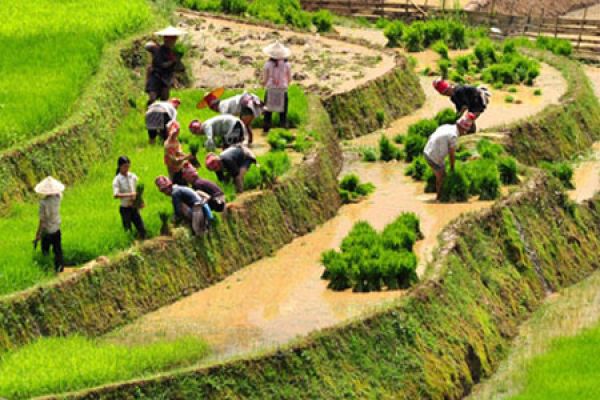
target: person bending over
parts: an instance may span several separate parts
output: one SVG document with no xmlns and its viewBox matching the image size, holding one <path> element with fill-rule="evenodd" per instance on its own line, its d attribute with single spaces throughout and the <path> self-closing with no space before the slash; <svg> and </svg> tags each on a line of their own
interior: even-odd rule
<svg viewBox="0 0 600 400">
<path fill-rule="evenodd" d="M 224 150 L 230 146 L 244 142 L 246 135 L 246 128 L 243 122 L 237 117 L 230 115 L 220 115 L 211 118 L 202 123 L 198 120 L 194 120 L 190 123 L 189 128 L 193 135 L 206 135 L 205 147 L 210 151 L 214 151 L 218 143 Z"/>
<path fill-rule="evenodd" d="M 252 152 L 247 148 L 243 146 L 234 146 L 225 150 L 218 156 L 213 153 L 209 153 L 206 157 L 205 162 L 207 169 L 215 172 L 219 180 L 223 182 L 233 180 L 238 194 L 244 191 L 244 177 L 251 165 L 256 163 L 256 158 Z"/>
</svg>

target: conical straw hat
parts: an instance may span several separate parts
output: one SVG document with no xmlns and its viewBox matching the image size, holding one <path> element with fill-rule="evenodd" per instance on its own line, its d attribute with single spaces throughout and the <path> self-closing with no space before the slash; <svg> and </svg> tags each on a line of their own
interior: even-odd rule
<svg viewBox="0 0 600 400">
<path fill-rule="evenodd" d="M 291 50 L 280 42 L 276 40 L 275 42 L 267 46 L 263 50 L 263 52 L 272 58 L 277 60 L 284 59 L 288 58 L 291 54 Z"/>
<path fill-rule="evenodd" d="M 44 195 L 50 195 L 59 194 L 63 192 L 65 188 L 63 184 L 54 178 L 49 176 L 36 185 L 34 189 L 36 193 Z"/>
<path fill-rule="evenodd" d="M 171 26 L 168 27 L 160 31 L 154 33 L 158 36 L 169 37 L 182 36 L 186 33 L 184 31 L 175 27 Z"/>
</svg>

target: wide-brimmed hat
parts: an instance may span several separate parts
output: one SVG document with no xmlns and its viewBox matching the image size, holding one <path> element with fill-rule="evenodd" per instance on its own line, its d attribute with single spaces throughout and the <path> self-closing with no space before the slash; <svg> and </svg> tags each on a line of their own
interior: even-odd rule
<svg viewBox="0 0 600 400">
<path fill-rule="evenodd" d="M 263 48 L 263 52 L 269 56 L 269 57 L 277 60 L 289 58 L 291 54 L 291 50 L 280 42 L 276 40 L 275 42 Z"/>
<path fill-rule="evenodd" d="M 160 31 L 156 32 L 155 31 L 155 35 L 165 37 L 177 37 L 185 35 L 185 31 L 182 30 L 172 26 L 170 26 Z"/>
<path fill-rule="evenodd" d="M 216 101 L 224 94 L 225 90 L 224 88 L 220 87 L 221 88 L 217 88 L 206 94 L 200 102 L 198 102 L 196 108 L 201 109 L 211 105 Z"/>
<path fill-rule="evenodd" d="M 39 194 L 44 195 L 52 195 L 59 194 L 63 192 L 65 188 L 64 184 L 63 184 L 51 176 L 48 176 L 35 186 L 34 191 Z"/>
</svg>

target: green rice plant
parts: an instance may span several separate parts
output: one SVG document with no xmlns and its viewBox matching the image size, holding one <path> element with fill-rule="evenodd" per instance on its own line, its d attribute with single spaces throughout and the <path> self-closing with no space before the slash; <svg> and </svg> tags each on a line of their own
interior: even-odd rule
<svg viewBox="0 0 600 400">
<path fill-rule="evenodd" d="M 270 130 L 267 138 L 267 142 L 270 146 L 272 151 L 279 151 L 284 150 L 288 147 L 291 147 L 296 138 L 291 132 L 285 129 L 278 128 Z"/>
<path fill-rule="evenodd" d="M 206 11 L 215 12 L 222 11 L 222 6 L 220 0 L 179 0 L 183 7 L 189 8 L 196 11 Z"/>
<path fill-rule="evenodd" d="M 513 103 L 515 102 L 515 98 L 513 96 L 509 95 L 507 95 L 506 97 L 505 95 L 504 101 L 507 103 Z"/>
<path fill-rule="evenodd" d="M 414 180 L 419 181 L 423 180 L 428 167 L 427 163 L 423 157 L 419 155 L 419 157 L 414 158 L 410 165 L 406 168 L 405 175 L 407 176 L 411 176 Z"/>
<path fill-rule="evenodd" d="M 423 152 L 428 139 L 420 135 L 407 135 L 404 146 L 404 157 L 407 162 L 412 162 L 414 158 L 419 157 Z"/>
<path fill-rule="evenodd" d="M 378 18 L 375 24 L 376 28 L 380 29 L 384 29 L 389 25 L 393 23 L 393 22 L 385 18 L 381 17 L 379 18 Z"/>
<path fill-rule="evenodd" d="M 494 64 L 498 61 L 498 57 L 496 53 L 495 48 L 490 39 L 485 39 L 480 41 L 477 45 L 474 50 L 474 54 L 477 60 L 477 66 L 481 69 L 485 68 L 486 66 Z"/>
<path fill-rule="evenodd" d="M 393 141 L 394 143 L 399 144 L 403 144 L 405 140 L 405 135 L 403 134 L 398 134 L 394 136 Z"/>
<path fill-rule="evenodd" d="M 518 91 L 518 89 L 517 88 L 513 86 L 514 87 L 509 87 L 508 90 L 509 93 L 517 93 Z"/>
<path fill-rule="evenodd" d="M 500 145 L 492 142 L 487 139 L 482 139 L 477 143 L 476 147 L 477 151 L 482 158 L 487 159 L 496 160 L 504 151 L 503 147 Z"/>
<path fill-rule="evenodd" d="M 455 64 L 457 73 L 462 74 L 460 75 L 465 75 L 469 72 L 471 60 L 471 57 L 467 55 L 463 55 L 465 56 L 459 56 L 454 59 Z"/>
<path fill-rule="evenodd" d="M 0 10 L 0 51 L 2 58 L 0 65 L 0 86 L 2 94 L 0 117 L 0 150 L 16 144 L 22 144 L 28 140 L 52 129 L 72 112 L 83 89 L 98 68 L 104 48 L 109 43 L 149 27 L 154 18 L 149 3 L 144 0 L 97 0 L 91 5 L 89 1 L 73 0 L 66 2 L 51 0 L 33 0 L 29 1 L 3 1 Z"/>
<path fill-rule="evenodd" d="M 469 193 L 473 195 L 479 195 L 479 200 L 493 200 L 499 197 L 500 193 L 500 176 L 498 169 L 494 160 L 486 159 L 475 160 L 464 165 L 464 170 L 470 183 Z"/>
<path fill-rule="evenodd" d="M 442 78 L 447 79 L 449 74 L 449 72 L 451 65 L 450 61 L 445 59 L 440 59 L 442 60 L 438 60 L 437 65 L 438 63 L 439 74 Z"/>
<path fill-rule="evenodd" d="M 360 178 L 355 174 L 347 174 L 340 182 L 339 187 L 339 191 L 342 202 L 344 204 L 354 203 L 359 201 L 363 198 L 371 193 L 375 190 L 375 186 L 371 183 L 364 183 L 360 182 Z"/>
<path fill-rule="evenodd" d="M 455 124 L 458 118 L 458 117 L 454 109 L 448 108 L 446 108 L 436 114 L 434 118 L 438 126 L 449 124 Z"/>
<path fill-rule="evenodd" d="M 449 47 L 453 49 L 463 49 L 467 48 L 467 34 L 465 26 L 461 22 L 453 20 L 452 22 L 451 20 L 448 27 L 449 31 L 449 38 L 448 36 L 449 43 Z"/>
<path fill-rule="evenodd" d="M 418 52 L 423 50 L 424 35 L 422 28 L 422 23 L 415 22 L 409 26 L 404 28 L 402 39 L 403 42 L 407 51 L 412 52 Z"/>
<path fill-rule="evenodd" d="M 431 168 L 427 168 L 423 177 L 423 181 L 425 181 L 425 185 L 424 192 L 427 193 L 435 193 L 436 191 L 436 177 Z"/>
<path fill-rule="evenodd" d="M 542 94 L 542 90 L 540 89 L 535 89 L 533 93 L 535 97 L 536 96 L 541 96 Z"/>
<path fill-rule="evenodd" d="M 519 183 L 517 171 L 517 164 L 514 158 L 509 156 L 505 156 L 498 159 L 497 164 L 500 175 L 500 178 L 503 184 L 507 185 L 511 185 Z"/>
<path fill-rule="evenodd" d="M 329 10 L 321 9 L 312 15 L 312 24 L 316 27 L 317 31 L 323 33 L 331 31 L 333 26 L 333 16 Z"/>
<path fill-rule="evenodd" d="M 574 186 L 572 182 L 573 173 L 573 169 L 571 165 L 566 162 L 556 162 L 552 163 L 548 162 L 541 162 L 540 166 L 554 177 L 558 178 L 566 189 L 574 189 Z"/>
<path fill-rule="evenodd" d="M 465 84 L 466 82 L 465 76 L 455 70 L 450 70 L 448 78 L 449 80 L 459 84 Z"/>
<path fill-rule="evenodd" d="M 441 56 L 442 59 L 449 59 L 448 47 L 447 46 L 443 41 L 437 41 L 437 42 L 433 44 L 432 49 Z"/>
<path fill-rule="evenodd" d="M 470 182 L 468 177 L 461 165 L 458 162 L 455 167 L 455 171 L 449 171 L 446 175 L 443 182 L 440 201 L 445 203 L 452 202 L 464 202 L 468 201 L 470 192 Z"/>
<path fill-rule="evenodd" d="M 456 160 L 458 160 L 464 162 L 468 160 L 468 159 L 472 157 L 472 153 L 468 150 L 457 150 L 455 156 Z"/>
<path fill-rule="evenodd" d="M 140 209 L 144 207 L 144 198 L 143 200 L 144 195 L 145 185 L 142 183 L 138 183 L 136 186 L 136 197 L 134 203 L 134 208 Z"/>
<path fill-rule="evenodd" d="M 221 11 L 230 14 L 237 15 L 241 15 L 245 13 L 248 8 L 248 2 L 245 0 L 220 0 Z"/>
<path fill-rule="evenodd" d="M 505 40 L 503 44 L 502 51 L 505 54 L 515 54 L 517 53 L 517 49 L 516 42 L 512 40 Z"/>
<path fill-rule="evenodd" d="M 380 127 L 383 127 L 385 123 L 385 111 L 383 110 L 377 110 L 376 113 L 376 119 Z"/>
<path fill-rule="evenodd" d="M 325 269 L 321 277 L 323 279 L 329 280 L 328 288 L 337 291 L 342 291 L 351 287 L 348 266 L 342 255 L 334 250 L 328 250 L 321 255 L 321 263 L 324 265 Z"/>
<path fill-rule="evenodd" d="M 296 136 L 292 146 L 295 152 L 304 153 L 314 145 L 316 133 L 314 131 L 310 131 L 300 130 Z"/>
<path fill-rule="evenodd" d="M 430 76 L 431 72 L 432 72 L 430 67 L 426 67 L 421 71 L 421 75 L 424 76 Z"/>
<path fill-rule="evenodd" d="M 109 383 L 152 375 L 164 370 L 191 365 L 206 357 L 208 345 L 196 338 L 183 338 L 172 342 L 160 341 L 151 344 L 130 346 L 112 344 L 106 341 L 85 338 L 81 336 L 71 336 L 64 338 L 44 338 L 18 349 L 2 354 L 0 361 L 0 396 L 12 399 L 22 399 L 77 390 Z"/>
<path fill-rule="evenodd" d="M 249 4 L 247 12 L 252 16 L 260 20 L 268 21 L 277 24 L 287 24 L 302 29 L 308 29 L 312 24 L 312 20 L 310 14 L 302 10 L 299 0 L 254 0 Z"/>
<path fill-rule="evenodd" d="M 411 212 L 403 212 L 394 222 L 394 224 L 401 224 L 407 227 L 410 231 L 414 232 L 419 240 L 425 238 L 420 228 L 420 222 L 419 218 L 415 213 Z"/>
<path fill-rule="evenodd" d="M 407 134 L 408 136 L 412 135 L 416 135 L 420 136 L 424 138 L 428 138 L 432 134 L 433 134 L 438 127 L 438 123 L 436 119 L 423 119 L 411 125 L 408 128 Z M 440 118 L 444 118 L 444 116 L 440 115 Z"/>
<path fill-rule="evenodd" d="M 399 20 L 391 21 L 380 19 L 377 23 L 378 27 L 384 23 L 379 21 L 385 21 L 385 26 L 379 29 L 384 29 L 384 34 L 388 41 L 387 44 L 388 47 L 398 47 L 402 45 L 403 36 L 406 26 L 403 22 Z"/>
<path fill-rule="evenodd" d="M 273 151 L 257 157 L 258 165 L 250 168 L 244 177 L 244 188 L 249 190 L 258 188 L 262 189 L 271 187 L 276 181 L 278 177 L 286 173 L 291 167 L 291 162 L 287 153 L 282 151 Z"/>
<path fill-rule="evenodd" d="M 412 251 L 417 238 L 417 234 L 402 224 L 388 224 L 383 231 L 381 237 L 383 247 L 388 250 L 399 251 L 403 250 Z"/>
<path fill-rule="evenodd" d="M 161 223 L 160 231 L 160 235 L 165 236 L 169 236 L 171 232 L 170 230 L 169 223 L 170 214 L 166 212 L 162 211 L 158 213 Z"/>
<path fill-rule="evenodd" d="M 346 237 L 342 241 L 340 248 L 343 251 L 349 251 L 353 247 L 362 247 L 367 248 L 372 246 L 376 246 L 379 242 L 379 237 L 377 232 L 367 221 L 358 221 L 353 227 Z"/>
<path fill-rule="evenodd" d="M 382 135 L 379 142 L 379 146 L 380 160 L 385 161 L 399 160 L 402 158 L 402 154 L 400 150 L 384 135 Z"/>
<path fill-rule="evenodd" d="M 366 162 L 376 162 L 378 157 L 377 154 L 376 149 L 372 147 L 365 147 L 360 150 L 362 160 Z"/>
<path fill-rule="evenodd" d="M 536 39 L 535 46 L 536 48 L 548 50 L 557 55 L 568 56 L 572 55 L 572 45 L 569 40 L 549 37 L 540 36 Z"/>
<path fill-rule="evenodd" d="M 419 280 L 416 273 L 417 260 L 414 253 L 406 251 L 394 252 L 395 251 L 384 250 L 381 255 L 378 261 L 379 267 L 381 271 L 381 277 L 383 282 L 389 290 L 406 289 Z"/>
<path fill-rule="evenodd" d="M 424 47 L 429 47 L 436 44 L 441 43 L 443 44 L 447 39 L 449 31 L 449 25 L 448 20 L 435 19 L 431 19 L 424 22 L 422 27 L 423 33 L 423 43 Z M 446 48 L 446 59 L 447 57 L 447 46 Z"/>
</svg>

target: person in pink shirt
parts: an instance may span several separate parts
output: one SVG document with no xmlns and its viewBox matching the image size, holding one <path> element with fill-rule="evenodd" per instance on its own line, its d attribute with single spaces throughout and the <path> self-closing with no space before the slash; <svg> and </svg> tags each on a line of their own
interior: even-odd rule
<svg viewBox="0 0 600 400">
<path fill-rule="evenodd" d="M 291 54 L 291 50 L 278 41 L 264 48 L 263 52 L 269 56 L 269 60 L 264 64 L 263 85 L 266 89 L 265 94 L 265 101 L 264 124 L 263 128 L 264 132 L 268 132 L 272 124 L 272 112 L 279 112 L 280 127 L 287 128 L 288 98 L 288 88 L 292 80 L 291 69 L 288 59 Z"/>
</svg>

